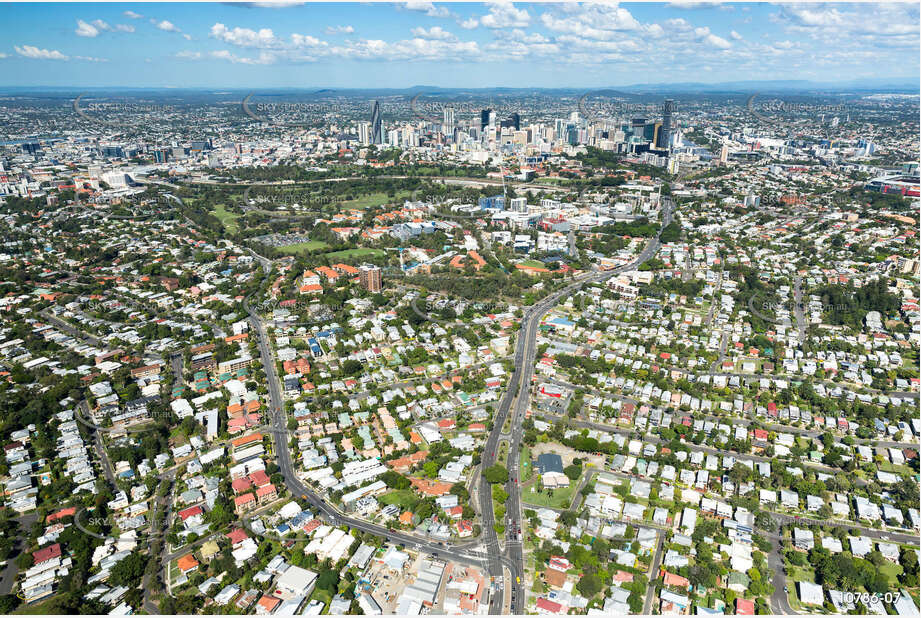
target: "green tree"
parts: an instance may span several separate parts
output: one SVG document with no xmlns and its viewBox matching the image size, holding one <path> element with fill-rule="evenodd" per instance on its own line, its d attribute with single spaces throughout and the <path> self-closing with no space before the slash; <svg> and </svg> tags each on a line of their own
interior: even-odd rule
<svg viewBox="0 0 921 618">
<path fill-rule="evenodd" d="M 488 482 L 494 484 L 505 484 L 508 480 L 508 472 L 506 468 L 500 464 L 495 464 L 484 470 L 483 475 Z"/>
<path fill-rule="evenodd" d="M 603 583 L 599 576 L 595 574 L 589 574 L 582 577 L 577 584 L 577 588 L 584 597 L 591 599 L 603 589 Z"/>
</svg>

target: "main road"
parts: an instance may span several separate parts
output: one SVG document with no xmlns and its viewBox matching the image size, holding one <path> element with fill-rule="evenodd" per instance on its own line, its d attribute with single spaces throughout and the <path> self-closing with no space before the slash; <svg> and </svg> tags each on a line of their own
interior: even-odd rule
<svg viewBox="0 0 921 618">
<path fill-rule="evenodd" d="M 537 349 L 536 335 L 542 316 L 560 301 L 575 292 L 584 284 L 600 282 L 622 272 L 635 269 L 653 256 L 659 250 L 661 229 L 670 224 L 674 205 L 670 198 L 664 197 L 660 232 L 653 237 L 634 262 L 610 271 L 587 273 L 569 285 L 542 299 L 525 312 L 516 342 L 515 369 L 493 420 L 493 429 L 488 437 L 481 461 L 483 470 L 494 464 L 503 426 L 515 402 L 508 459 L 505 463 L 512 472 L 506 489 L 508 494 L 507 513 L 515 525 L 506 525 L 507 539 L 504 552 L 500 546 L 494 520 L 490 485 L 481 474 L 479 496 L 483 533 L 478 541 L 451 544 L 425 539 L 347 516 L 305 485 L 296 474 L 288 442 L 287 419 L 275 360 L 262 319 L 244 299 L 244 305 L 257 339 L 270 397 L 270 426 L 275 438 L 276 459 L 288 490 L 311 505 L 333 525 L 345 525 L 407 546 L 422 549 L 438 557 L 466 564 L 486 567 L 493 582 L 498 583 L 503 576 L 503 566 L 509 570 L 512 613 L 523 614 L 526 606 L 523 587 L 524 565 L 522 545 L 517 532 L 521 524 L 521 511 L 518 456 L 523 430 L 522 425 L 528 405 L 528 394 Z M 490 594 L 489 614 L 501 614 L 503 607 L 502 594 Z M 477 554 L 476 549 L 485 550 L 485 559 Z M 272 266 L 266 261 L 261 264 L 266 271 Z M 496 590 L 508 588 L 497 585 Z"/>
<path fill-rule="evenodd" d="M 537 349 L 536 336 L 542 317 L 562 299 L 567 298 L 585 284 L 600 282 L 622 272 L 635 269 L 655 255 L 659 248 L 661 230 L 670 224 L 674 205 L 670 197 L 664 197 L 660 231 L 653 237 L 634 262 L 610 271 L 588 273 L 569 285 L 543 298 L 524 313 L 516 342 L 515 368 L 509 382 L 509 387 L 500 402 L 481 460 L 482 470 L 496 464 L 496 454 L 502 434 L 502 430 L 514 403 L 508 457 L 505 463 L 510 472 L 509 481 L 505 488 L 509 496 L 506 503 L 505 550 L 501 549 L 495 526 L 490 483 L 481 475 L 478 495 L 483 526 L 483 541 L 487 548 L 490 574 L 500 574 L 503 558 L 510 565 L 513 612 L 519 614 L 524 613 L 526 606 L 524 582 L 524 561 L 521 541 L 518 536 L 521 520 L 519 453 L 523 430 L 522 425 L 528 407 L 529 391 Z"/>
</svg>

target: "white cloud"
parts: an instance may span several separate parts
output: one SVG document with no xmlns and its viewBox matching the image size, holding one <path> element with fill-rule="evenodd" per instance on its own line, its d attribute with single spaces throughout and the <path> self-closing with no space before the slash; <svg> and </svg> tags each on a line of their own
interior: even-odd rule
<svg viewBox="0 0 921 618">
<path fill-rule="evenodd" d="M 477 28 L 479 25 L 479 20 L 474 17 L 470 18 L 459 22 L 460 27 L 464 29 L 471 30 Z"/>
<path fill-rule="evenodd" d="M 490 4 L 490 9 L 488 14 L 481 17 L 480 22 L 483 26 L 490 28 L 520 28 L 527 27 L 530 23 L 530 15 L 525 9 L 517 9 L 512 3 L 504 2 Z"/>
<path fill-rule="evenodd" d="M 919 9 L 916 3 L 854 3 L 837 5 L 817 4 L 795 4 L 781 5 L 779 12 L 771 16 L 772 21 L 784 25 L 789 31 L 809 34 L 815 38 L 833 37 L 839 44 L 845 34 L 880 36 L 897 36 L 909 34 L 917 34 L 919 30 Z M 913 46 L 917 48 L 917 37 L 914 37 Z"/>
<path fill-rule="evenodd" d="M 326 34 L 330 35 L 339 34 L 351 34 L 355 32 L 354 28 L 350 25 L 341 25 L 333 27 L 329 25 L 325 30 Z"/>
<path fill-rule="evenodd" d="M 0 53 L 0 59 L 4 59 L 9 57 L 8 54 L 1 52 Z"/>
<path fill-rule="evenodd" d="M 123 24 L 118 24 L 113 27 L 102 19 L 96 19 L 89 23 L 83 20 L 77 19 L 78 26 L 74 33 L 79 36 L 93 38 L 104 32 L 110 32 L 117 31 L 130 33 L 135 31 L 134 26 Z"/>
<path fill-rule="evenodd" d="M 127 10 L 123 12 L 123 16 L 133 19 L 142 19 L 144 15 L 142 15 L 130 10 Z"/>
<path fill-rule="evenodd" d="M 445 61 L 464 60 L 474 60 L 481 57 L 482 53 L 475 41 L 447 41 L 416 38 L 391 43 L 381 40 L 363 40 L 351 43 L 347 45 L 330 48 L 328 55 L 359 60 L 441 60 Z"/>
<path fill-rule="evenodd" d="M 636 20 L 628 10 L 618 6 L 602 5 L 582 5 L 579 12 L 568 11 L 565 16 L 559 17 L 551 12 L 541 14 L 541 20 L 545 27 L 556 32 L 572 34 L 581 37 L 603 40 L 609 40 L 620 37 L 621 33 L 642 30 L 643 26 Z"/>
<path fill-rule="evenodd" d="M 428 17 L 437 17 L 446 18 L 451 16 L 450 11 L 445 7 L 436 7 L 432 2 L 411 0 L 404 5 L 407 10 L 424 12 Z"/>
<path fill-rule="evenodd" d="M 181 30 L 171 22 L 167 20 L 158 21 L 154 20 L 150 20 L 157 28 L 163 31 L 179 33 Z"/>
<path fill-rule="evenodd" d="M 514 29 L 508 35 L 511 39 L 527 43 L 546 43 L 550 41 L 548 38 L 541 34 L 536 32 L 532 33 L 528 33 L 520 29 Z"/>
<path fill-rule="evenodd" d="M 730 33 L 730 37 L 734 40 L 741 40 L 744 38 L 739 33 L 734 30 L 733 29 Z"/>
<path fill-rule="evenodd" d="M 711 33 L 708 27 L 698 27 L 694 32 L 698 39 L 714 47 L 722 49 L 727 49 L 731 47 L 731 43 L 716 35 Z"/>
<path fill-rule="evenodd" d="M 241 47 L 268 48 L 279 48 L 284 44 L 280 39 L 276 38 L 272 30 L 268 28 L 263 28 L 257 31 L 251 29 L 236 27 L 230 30 L 223 23 L 215 23 L 210 30 L 210 36 L 226 43 Z"/>
<path fill-rule="evenodd" d="M 445 30 L 438 26 L 435 26 L 427 30 L 421 27 L 413 28 L 412 31 L 413 36 L 424 39 L 441 40 L 455 40 L 457 37 L 453 34 Z"/>
<path fill-rule="evenodd" d="M 78 26 L 74 33 L 79 36 L 84 37 L 92 38 L 98 36 L 100 32 L 98 28 L 82 20 L 77 20 Z"/>
<path fill-rule="evenodd" d="M 82 61 L 95 62 L 108 62 L 108 59 L 104 58 L 95 57 L 81 56 L 74 56 L 74 59 Z"/>
<path fill-rule="evenodd" d="M 50 50 L 28 45 L 24 45 L 22 46 L 14 46 L 15 51 L 21 56 L 34 59 L 51 60 L 69 60 L 68 56 L 56 50 Z"/>
<path fill-rule="evenodd" d="M 203 58 L 201 52 L 193 51 L 181 51 L 174 55 L 178 58 L 196 60 Z"/>
<path fill-rule="evenodd" d="M 291 42 L 294 47 L 299 48 L 318 48 L 327 46 L 327 43 L 310 35 L 303 35 L 295 33 L 291 35 Z"/>
<path fill-rule="evenodd" d="M 299 6 L 305 4 L 305 2 L 300 0 L 280 0 L 278 1 L 246 2 L 240 3 L 240 5 L 258 8 L 286 8 L 294 6 Z"/>
<path fill-rule="evenodd" d="M 227 60 L 235 64 L 264 65 L 272 64 L 276 61 L 276 57 L 272 54 L 264 51 L 256 58 L 239 57 L 226 50 L 212 51 L 210 56 L 217 59 Z"/>
<path fill-rule="evenodd" d="M 667 6 L 670 8 L 685 9 L 714 8 L 721 7 L 721 3 L 717 2 L 695 1 L 679 1 L 670 2 Z"/>
</svg>

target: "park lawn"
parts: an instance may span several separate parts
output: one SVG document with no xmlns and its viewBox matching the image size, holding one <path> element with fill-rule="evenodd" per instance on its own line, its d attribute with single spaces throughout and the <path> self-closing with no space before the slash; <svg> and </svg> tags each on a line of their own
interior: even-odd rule
<svg viewBox="0 0 921 618">
<path fill-rule="evenodd" d="M 331 259 L 346 259 L 354 257 L 382 257 L 386 255 L 386 252 L 379 249 L 363 248 L 358 248 L 328 253 L 325 255 Z"/>
<path fill-rule="evenodd" d="M 520 457 L 520 464 L 523 474 L 522 482 L 530 479 L 532 471 L 532 467 L 531 461 L 530 450 L 527 445 L 523 444 Z"/>
<path fill-rule="evenodd" d="M 237 233 L 238 229 L 239 229 L 236 221 L 241 215 L 227 211 L 223 204 L 217 204 L 211 212 L 211 213 L 220 220 L 221 223 L 228 232 L 232 234 Z"/>
<path fill-rule="evenodd" d="M 877 465 L 879 470 L 880 470 L 902 475 L 910 475 L 914 472 L 908 467 L 903 465 L 895 465 L 888 461 L 884 461 Z"/>
<path fill-rule="evenodd" d="M 406 489 L 404 490 L 394 490 L 381 495 L 377 498 L 380 503 L 387 505 L 394 504 L 399 506 L 405 510 L 412 510 L 421 501 L 412 489 Z"/>
<path fill-rule="evenodd" d="M 365 209 L 371 207 L 375 207 L 390 203 L 396 204 L 411 196 L 411 191 L 398 191 L 393 198 L 389 197 L 387 193 L 381 192 L 376 192 L 351 200 L 341 202 L 340 206 L 344 208 Z"/>
<path fill-rule="evenodd" d="M 525 260 L 519 263 L 523 266 L 535 268 L 546 268 L 546 265 L 542 262 L 535 260 Z"/>
<path fill-rule="evenodd" d="M 794 582 L 806 582 L 815 583 L 815 574 L 814 570 L 810 568 L 800 567 L 789 565 L 787 569 L 790 579 Z"/>
<path fill-rule="evenodd" d="M 55 611 L 56 599 L 54 595 L 52 597 L 43 601 L 33 604 L 24 604 L 18 607 L 13 613 L 19 615 L 32 615 L 53 614 Z"/>
<path fill-rule="evenodd" d="M 899 585 L 899 576 L 903 573 L 903 568 L 901 565 L 887 561 L 879 567 L 879 571 L 887 577 L 890 586 L 895 586 Z"/>
<path fill-rule="evenodd" d="M 284 246 L 277 248 L 280 252 L 288 254 L 293 254 L 321 249 L 328 247 L 328 244 L 322 241 L 308 241 Z"/>
<path fill-rule="evenodd" d="M 332 600 L 332 596 L 328 590 L 318 588 L 315 589 L 310 598 L 310 600 L 317 600 L 321 601 L 325 604 L 324 611 L 328 608 Z"/>
<path fill-rule="evenodd" d="M 522 490 L 521 499 L 523 503 L 541 507 L 568 508 L 575 492 L 580 483 L 581 477 L 575 481 L 571 481 L 569 487 L 553 490 L 552 497 L 547 490 L 537 491 L 537 482 L 530 487 Z"/>
</svg>

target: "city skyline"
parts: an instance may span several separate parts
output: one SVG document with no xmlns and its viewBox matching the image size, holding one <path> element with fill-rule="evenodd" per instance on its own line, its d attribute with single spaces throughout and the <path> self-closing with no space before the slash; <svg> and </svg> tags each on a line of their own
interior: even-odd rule
<svg viewBox="0 0 921 618">
<path fill-rule="evenodd" d="M 419 84 L 463 88 L 518 87 L 553 88 L 602 87 L 673 82 L 711 84 L 744 80 L 834 82 L 886 79 L 916 83 L 918 71 L 918 7 L 909 4 L 857 5 L 706 3 L 623 3 L 619 5 L 504 3 L 408 3 L 359 5 L 346 3 L 132 4 L 65 4 L 0 5 L 1 30 L 8 45 L 0 48 L 0 61 L 6 80 L 0 87 L 78 87 L 225 88 L 270 87 L 408 88 Z M 890 75 L 881 74 L 879 67 L 899 67 Z"/>
</svg>

